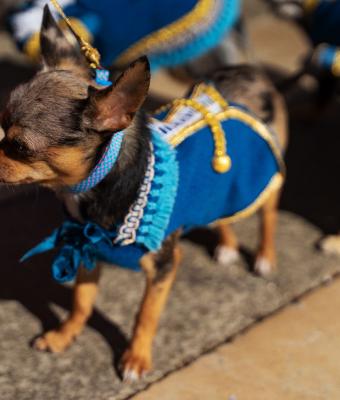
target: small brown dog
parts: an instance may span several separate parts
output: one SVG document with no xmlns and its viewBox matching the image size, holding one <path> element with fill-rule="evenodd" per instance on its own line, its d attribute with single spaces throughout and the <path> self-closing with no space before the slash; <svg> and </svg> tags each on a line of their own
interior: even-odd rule
<svg viewBox="0 0 340 400">
<path fill-rule="evenodd" d="M 103 89 L 94 81 L 84 57 L 77 48 L 67 41 L 46 8 L 41 33 L 43 68 L 31 81 L 14 90 L 3 114 L 2 121 L 5 136 L 0 146 L 0 180 L 9 184 L 36 183 L 51 188 L 61 196 L 76 228 L 84 226 L 84 221 L 89 221 L 97 236 L 87 230 L 86 237 L 106 240 L 108 231 L 124 222 L 131 213 L 140 210 L 140 203 L 134 208 L 137 200 L 142 200 L 153 176 L 158 176 L 163 184 L 165 175 L 173 184 L 175 172 L 164 169 L 161 174 L 157 175 L 158 164 L 166 141 L 155 140 L 148 121 L 140 108 L 147 95 L 150 78 L 148 62 L 144 57 L 131 65 L 111 87 Z M 228 132 L 228 151 L 232 164 L 223 152 L 226 148 L 226 137 L 221 138 L 219 116 L 225 116 L 237 123 L 237 115 L 245 121 L 242 126 L 252 142 L 251 149 L 260 146 L 264 151 L 277 149 L 269 129 L 275 130 L 282 149 L 286 147 L 287 131 L 285 106 L 282 99 L 267 79 L 255 67 L 241 66 L 218 71 L 209 80 L 215 87 L 207 94 L 194 92 L 190 99 L 176 105 L 191 117 L 204 114 L 212 128 L 205 133 L 196 166 L 189 177 L 181 166 L 189 164 L 196 153 L 194 143 L 200 136 L 187 129 L 181 132 L 182 143 L 176 147 L 180 173 L 176 201 L 187 194 L 181 190 L 182 181 L 187 180 L 194 194 L 189 205 L 180 208 L 186 219 L 204 191 L 204 187 L 196 188 L 199 168 L 204 168 L 208 178 L 203 182 L 212 182 L 215 188 L 208 193 L 205 207 L 209 216 L 227 197 L 217 199 L 219 182 L 232 176 L 238 167 L 248 180 L 247 185 L 257 185 L 264 160 L 251 153 L 242 158 L 244 142 L 234 147 L 233 140 L 243 136 L 241 132 Z M 164 239 L 157 250 L 149 251 L 155 246 L 144 241 L 145 246 L 126 245 L 126 250 L 139 251 L 141 268 L 146 272 L 146 290 L 136 322 L 131 343 L 122 360 L 123 375 L 125 379 L 137 379 L 151 368 L 152 343 L 160 315 L 175 277 L 180 260 L 178 241 L 180 234 L 186 227 L 177 225 Z M 91 314 L 97 291 L 99 268 L 78 270 L 74 293 L 73 309 L 68 319 L 57 329 L 43 334 L 35 343 L 36 349 L 63 352 L 80 333 Z M 276 264 L 274 238 L 280 185 L 273 185 L 265 197 L 258 193 L 252 201 L 252 206 L 244 205 L 241 210 L 247 209 L 247 214 L 262 206 L 261 240 L 254 266 L 260 274 L 271 273 Z M 89 177 L 99 164 L 106 160 L 107 150 L 122 130 L 124 133 L 115 162 L 98 184 L 88 190 L 75 193 L 71 190 Z M 218 224 L 221 240 L 217 252 L 217 260 L 225 264 L 231 262 L 238 250 L 237 240 L 230 227 L 230 219 Z M 208 112 L 202 102 L 214 98 L 211 108 L 222 107 L 215 116 Z M 167 157 L 163 158 L 165 165 L 171 161 L 175 167 L 177 161 L 171 158 L 175 151 L 166 144 Z M 155 179 L 150 194 L 160 193 L 162 187 Z M 210 155 L 215 146 L 218 161 L 211 166 Z M 159 207 L 166 213 L 171 202 L 168 197 Z M 246 158 L 253 159 L 254 169 L 242 166 Z M 152 226 L 158 218 L 155 208 L 148 224 Z M 238 182 L 234 180 L 230 192 L 238 192 Z M 186 158 L 182 164 L 180 149 L 187 149 Z M 110 237 L 112 247 L 125 250 L 123 246 L 112 246 L 112 240 L 117 243 L 116 237 Z M 255 127 L 262 136 L 252 133 L 250 126 Z M 87 266 L 92 263 L 84 257 L 80 260 Z M 192 225 L 201 223 L 203 212 Z M 131 231 L 123 231 L 123 240 L 127 238 Z M 271 169 L 276 162 L 271 152 Z M 233 106 L 230 102 L 241 103 L 242 107 Z M 128 256 L 123 251 L 122 264 Z M 167 187 L 172 192 L 174 184 Z M 232 156 L 239 151 L 240 157 Z M 221 173 L 214 171 L 213 167 L 219 169 Z M 236 208 L 233 213 L 237 214 L 240 210 Z"/>
</svg>

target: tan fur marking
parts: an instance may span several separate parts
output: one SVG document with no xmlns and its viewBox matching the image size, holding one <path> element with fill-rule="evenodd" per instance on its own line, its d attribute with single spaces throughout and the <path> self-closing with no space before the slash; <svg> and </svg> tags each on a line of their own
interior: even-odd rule
<svg viewBox="0 0 340 400">
<path fill-rule="evenodd" d="M 7 138 L 11 140 L 18 136 L 22 135 L 22 128 L 18 126 L 12 125 L 8 130 L 7 134 Z"/>
<path fill-rule="evenodd" d="M 139 376 L 151 369 L 152 361 L 152 342 L 156 332 L 160 316 L 168 297 L 171 288 L 174 281 L 181 257 L 181 251 L 177 246 L 174 250 L 174 257 L 171 270 L 159 281 L 155 280 L 156 271 L 155 260 L 155 255 L 151 253 L 143 257 L 141 261 L 141 265 L 146 274 L 146 288 L 140 310 L 137 317 L 132 341 L 129 348 L 123 357 L 124 372 L 132 371 Z"/>
<path fill-rule="evenodd" d="M 12 159 L 8 157 L 4 154 L 3 150 L 0 150 L 0 179 L 8 183 L 19 184 L 19 183 L 42 182 L 54 179 L 56 178 L 56 174 L 52 171 L 46 163 L 42 161 L 34 162 L 28 164 Z"/>
<path fill-rule="evenodd" d="M 90 167 L 89 163 L 85 161 L 85 149 L 78 147 L 64 147 L 62 148 L 53 148 L 49 150 L 48 154 L 51 161 L 51 164 L 57 168 L 61 171 L 65 173 L 65 176 L 59 178 L 61 182 L 67 185 L 71 185 L 75 184 L 79 182 L 86 177 L 89 171 Z"/>
<path fill-rule="evenodd" d="M 48 350 L 54 352 L 60 352 L 65 350 L 82 331 L 88 319 L 92 313 L 93 307 L 98 289 L 98 283 L 100 275 L 100 267 L 98 266 L 92 271 L 88 271 L 83 268 L 80 269 L 78 273 L 73 296 L 73 308 L 71 313 L 67 320 L 56 330 L 49 331 L 39 338 L 36 341 L 34 345 L 38 350 Z"/>
</svg>

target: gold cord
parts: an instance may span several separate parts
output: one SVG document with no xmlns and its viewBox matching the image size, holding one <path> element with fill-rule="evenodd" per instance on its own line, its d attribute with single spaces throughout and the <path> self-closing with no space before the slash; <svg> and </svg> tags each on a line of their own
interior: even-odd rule
<svg viewBox="0 0 340 400">
<path fill-rule="evenodd" d="M 212 162 L 213 167 L 216 172 L 223 173 L 227 172 L 231 167 L 231 161 L 230 157 L 226 154 L 227 150 L 227 145 L 224 131 L 219 120 L 200 103 L 192 99 L 178 99 L 173 102 L 175 107 L 181 106 L 181 105 L 190 107 L 198 111 L 203 117 L 205 121 L 210 127 L 213 136 L 215 149 L 214 150 L 214 156 Z"/>
<path fill-rule="evenodd" d="M 79 43 L 80 43 L 81 49 L 89 63 L 90 67 L 95 69 L 100 67 L 100 54 L 96 48 L 95 48 L 88 42 L 79 34 L 77 32 L 74 28 L 71 21 L 66 15 L 57 0 L 50 0 L 50 1 L 65 22 L 68 27 L 72 32 L 75 36 Z"/>
<path fill-rule="evenodd" d="M 332 72 L 335 77 L 340 77 L 340 50 L 337 50 L 335 55 L 334 60 L 332 64 Z"/>
</svg>

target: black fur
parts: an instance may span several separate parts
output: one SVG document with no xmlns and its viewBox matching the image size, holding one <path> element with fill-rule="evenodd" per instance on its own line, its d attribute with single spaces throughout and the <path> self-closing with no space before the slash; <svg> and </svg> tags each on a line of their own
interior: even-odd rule
<svg viewBox="0 0 340 400">
<path fill-rule="evenodd" d="M 146 124 L 146 115 L 142 112 L 136 115 L 133 128 L 128 128 L 136 130 L 139 133 L 133 136 L 135 140 L 134 144 L 136 156 L 132 162 L 122 167 L 125 163 L 124 158 L 128 156 L 124 153 L 132 150 L 128 148 L 124 149 L 124 141 L 121 153 L 113 170 L 107 175 L 105 179 L 94 188 L 80 197 L 80 208 L 82 216 L 86 219 L 90 219 L 108 228 L 114 224 L 121 222 L 136 198 L 147 168 L 147 161 L 149 153 L 149 148 L 150 132 Z"/>
</svg>

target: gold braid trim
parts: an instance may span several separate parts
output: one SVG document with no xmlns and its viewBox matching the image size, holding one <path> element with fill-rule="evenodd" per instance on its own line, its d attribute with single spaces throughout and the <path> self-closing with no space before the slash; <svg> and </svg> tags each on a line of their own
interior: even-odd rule
<svg viewBox="0 0 340 400">
<path fill-rule="evenodd" d="M 147 54 L 149 51 L 160 43 L 168 42 L 172 41 L 174 37 L 184 34 L 188 30 L 190 26 L 198 24 L 204 19 L 215 4 L 214 0 L 199 0 L 196 6 L 187 14 L 178 20 L 159 30 L 155 31 L 131 46 L 126 50 L 114 61 L 117 66 L 123 66 L 129 63 L 143 54 Z"/>
<path fill-rule="evenodd" d="M 337 50 L 335 56 L 332 66 L 331 70 L 332 70 L 333 75 L 337 77 L 340 77 L 340 50 Z"/>
<path fill-rule="evenodd" d="M 285 175 L 285 167 L 281 152 L 276 143 L 271 132 L 270 132 L 265 124 L 258 120 L 254 117 L 246 112 L 240 109 L 231 106 L 226 110 L 221 112 L 213 116 L 219 121 L 223 121 L 229 118 L 233 118 L 239 120 L 244 123 L 251 127 L 254 132 L 260 136 L 267 142 L 271 149 L 279 165 L 283 175 Z M 205 120 L 201 120 L 185 128 L 172 137 L 169 142 L 172 146 L 176 147 L 178 145 L 188 137 L 197 132 L 201 129 L 207 124 Z"/>
<path fill-rule="evenodd" d="M 214 156 L 212 162 L 213 167 L 216 172 L 223 173 L 227 172 L 231 166 L 231 161 L 230 157 L 226 154 L 227 148 L 226 139 L 224 131 L 219 120 L 204 106 L 195 100 L 191 98 L 189 99 L 179 99 L 174 101 L 175 108 L 179 106 L 187 106 L 192 108 L 198 111 L 202 116 L 205 123 L 209 125 L 213 136 L 214 142 Z M 169 142 L 172 144 L 172 141 Z"/>
<path fill-rule="evenodd" d="M 222 218 L 215 221 L 210 224 L 212 226 L 217 225 L 221 223 L 233 223 L 250 216 L 256 212 L 268 199 L 272 193 L 278 190 L 282 187 L 284 180 L 284 176 L 280 173 L 276 173 L 271 179 L 264 190 L 260 194 L 251 204 L 244 209 L 240 211 L 229 217 Z"/>
<path fill-rule="evenodd" d="M 195 87 L 191 96 L 189 99 L 180 99 L 162 107 L 154 113 L 157 114 L 170 109 L 169 114 L 165 117 L 164 122 L 170 122 L 173 115 L 177 112 L 180 107 L 184 105 L 192 107 L 201 113 L 203 118 L 189 126 L 182 129 L 175 135 L 169 139 L 169 144 L 175 147 L 190 136 L 196 133 L 207 125 L 209 125 L 212 132 L 215 144 L 215 148 L 213 162 L 214 169 L 218 172 L 225 172 L 231 167 L 231 161 L 227 154 L 227 146 L 225 134 L 221 126 L 221 122 L 227 119 L 232 118 L 236 119 L 250 126 L 253 131 L 264 139 L 270 147 L 280 167 L 283 177 L 285 174 L 285 166 L 280 149 L 275 142 L 273 135 L 265 124 L 246 112 L 238 108 L 229 105 L 217 90 L 212 86 L 202 83 Z M 203 106 L 194 99 L 203 93 L 208 94 L 214 101 L 218 103 L 223 111 L 216 114 L 212 114 Z M 220 156 L 223 160 L 216 161 Z M 221 166 L 217 164 L 221 161 Z"/>
<path fill-rule="evenodd" d="M 196 85 L 193 90 L 190 98 L 194 99 L 203 94 L 207 94 L 217 103 L 218 103 L 222 110 L 226 110 L 228 108 L 228 104 L 226 100 L 222 96 L 213 86 L 209 85 L 203 82 Z M 178 110 L 179 106 L 174 106 L 175 100 L 173 102 L 164 105 L 158 108 L 154 113 L 155 114 L 163 113 L 171 108 L 170 112 L 167 115 L 162 122 L 170 122 L 173 116 Z"/>
</svg>

